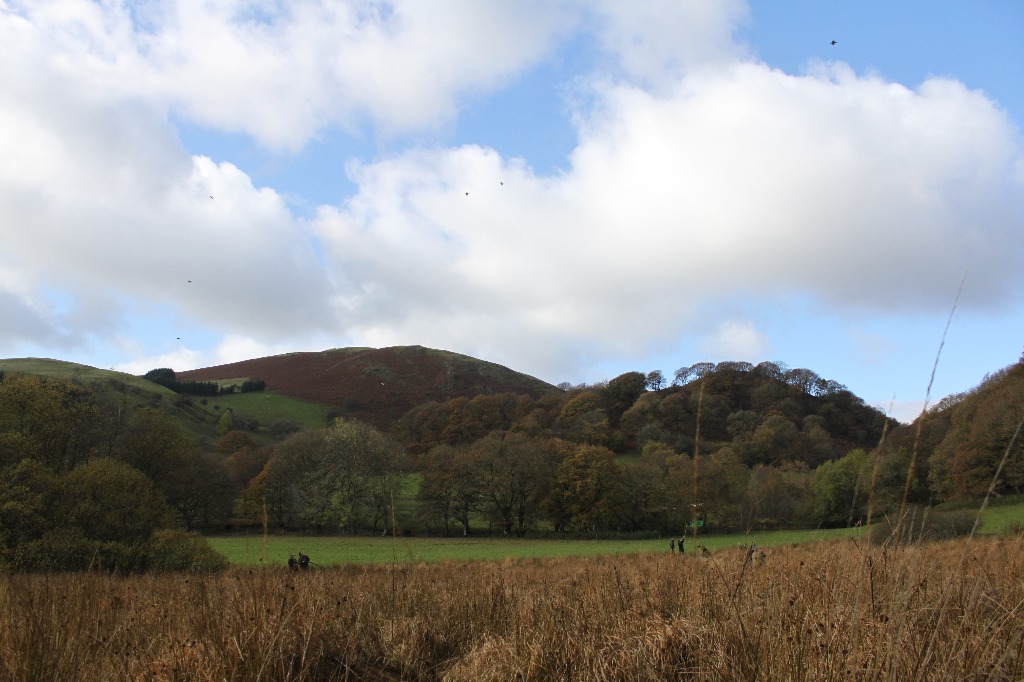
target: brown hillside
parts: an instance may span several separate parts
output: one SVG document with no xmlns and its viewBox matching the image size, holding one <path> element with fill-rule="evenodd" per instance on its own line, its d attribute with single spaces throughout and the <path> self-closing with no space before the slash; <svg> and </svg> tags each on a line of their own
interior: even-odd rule
<svg viewBox="0 0 1024 682">
<path fill-rule="evenodd" d="M 498 365 L 455 353 L 416 346 L 381 348 L 349 348 L 284 354 L 177 373 L 181 381 L 208 381 L 239 378 L 257 378 L 266 382 L 266 388 L 296 398 L 333 406 L 337 414 L 357 418 L 379 426 L 388 426 L 414 406 L 422 403 L 483 394 L 512 393 L 536 397 L 558 389 L 538 379 Z"/>
</svg>

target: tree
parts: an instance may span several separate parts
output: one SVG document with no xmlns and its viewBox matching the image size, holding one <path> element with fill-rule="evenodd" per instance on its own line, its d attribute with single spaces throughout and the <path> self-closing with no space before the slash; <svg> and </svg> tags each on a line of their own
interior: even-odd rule
<svg viewBox="0 0 1024 682">
<path fill-rule="evenodd" d="M 328 509 L 326 515 L 351 534 L 361 525 L 368 525 L 375 530 L 378 524 L 389 517 L 394 494 L 400 485 L 404 466 L 404 453 L 399 445 L 370 425 L 361 422 L 338 418 L 326 433 L 323 448 L 304 475 L 301 483 L 307 504 Z"/>
<path fill-rule="evenodd" d="M 802 368 L 793 368 L 784 373 L 784 380 L 790 385 L 795 386 L 808 395 L 813 395 L 816 388 L 821 380 L 819 376 L 811 370 Z"/>
<path fill-rule="evenodd" d="M 753 435 L 760 423 L 761 419 L 757 412 L 750 410 L 739 410 L 728 415 L 726 420 L 727 424 L 726 429 L 734 441 L 741 442 L 748 441 Z"/>
<path fill-rule="evenodd" d="M 460 523 L 464 537 L 470 534 L 470 519 L 472 514 L 479 509 L 482 496 L 482 468 L 469 447 L 454 447 L 444 445 L 432 448 L 421 460 L 423 476 L 417 495 L 421 505 L 421 515 L 428 521 L 439 519 L 442 523 L 445 535 L 450 534 L 450 522 Z"/>
<path fill-rule="evenodd" d="M 613 420 L 615 419 L 631 406 L 644 392 L 647 382 L 647 376 L 640 372 L 626 372 L 610 381 L 603 392 L 609 401 L 608 411 Z"/>
<path fill-rule="evenodd" d="M 607 448 L 583 444 L 570 453 L 559 465 L 557 477 L 560 492 L 573 524 L 580 529 L 593 530 L 611 528 L 621 512 L 621 491 L 619 485 L 622 473 L 614 459 L 614 453 Z"/>
<path fill-rule="evenodd" d="M 854 449 L 839 459 L 822 463 L 814 472 L 810 486 L 814 497 L 814 513 L 818 522 L 827 526 L 851 525 L 855 521 L 864 518 L 869 497 L 873 459 L 863 449 Z"/>
<path fill-rule="evenodd" d="M 646 393 L 637 399 L 631 407 L 620 418 L 619 427 L 629 442 L 636 442 L 638 435 L 643 428 L 650 424 L 658 425 L 658 410 L 661 399 L 660 395 L 656 393 Z M 635 444 L 642 446 L 642 441 Z"/>
<path fill-rule="evenodd" d="M 595 444 L 602 444 L 607 441 L 609 429 L 609 419 L 603 407 L 601 398 L 597 393 L 590 391 L 581 391 L 565 403 L 559 415 L 557 424 L 559 428 L 559 432 L 565 437 L 576 442 Z"/>
<path fill-rule="evenodd" d="M 646 381 L 646 387 L 648 390 L 657 391 L 661 390 L 665 380 L 663 373 L 659 370 L 653 370 L 647 374 Z"/>
<path fill-rule="evenodd" d="M 5 377 L 0 384 L 0 433 L 6 433 L 8 442 L 17 441 L 21 450 L 12 458 L 17 461 L 26 456 L 36 459 L 57 472 L 66 472 L 91 455 L 93 451 L 103 440 L 108 421 L 96 404 L 90 392 L 82 386 L 66 380 L 14 375 Z"/>
<path fill-rule="evenodd" d="M 218 469 L 215 464 L 200 453 L 192 439 L 178 422 L 158 411 L 146 408 L 136 413 L 128 423 L 120 445 L 114 452 L 115 458 L 142 472 L 152 480 L 187 527 L 191 529 L 203 512 L 204 506 L 208 516 L 213 508 L 223 506 L 214 500 L 218 492 L 213 479 L 220 479 L 222 472 L 226 480 L 227 472 Z M 221 490 L 220 495 L 228 494 L 227 490 Z"/>
<path fill-rule="evenodd" d="M 658 519 L 662 516 L 666 506 L 666 490 L 665 479 L 659 467 L 648 459 L 643 459 L 639 462 L 622 468 L 621 492 L 621 501 L 622 509 L 628 529 L 634 531 L 641 530 L 655 526 Z"/>
<path fill-rule="evenodd" d="M 989 377 L 967 398 L 954 405 L 949 411 L 950 425 L 948 431 L 928 458 L 928 478 L 931 486 L 942 499 L 963 499 L 980 497 L 986 494 L 1005 455 L 1009 452 L 999 478 L 995 480 L 995 493 L 1024 493 L 1024 437 L 1015 434 L 1024 414 L 1024 363 L 1019 363 Z"/>
<path fill-rule="evenodd" d="M 692 370 L 690 366 L 683 366 L 674 371 L 672 386 L 681 386 L 685 384 L 692 375 Z"/>
<path fill-rule="evenodd" d="M 494 433 L 473 444 L 472 450 L 481 472 L 481 492 L 485 501 L 484 509 L 506 534 L 523 534 L 537 511 L 547 490 L 546 486 L 553 474 L 554 453 L 547 444 L 517 433 Z"/>
<path fill-rule="evenodd" d="M 8 563 L 12 552 L 19 546 L 41 538 L 51 525 L 50 518 L 53 506 L 58 498 L 58 482 L 52 472 L 37 461 L 26 458 L 17 465 L 0 471 L 0 565 Z"/>
<path fill-rule="evenodd" d="M 257 446 L 256 443 L 250 435 L 240 430 L 230 430 L 224 434 L 219 438 L 215 447 L 215 452 L 226 457 L 230 456 L 240 450 L 245 449 L 250 449 L 255 450 Z"/>
<path fill-rule="evenodd" d="M 789 462 L 780 466 L 757 465 L 751 472 L 748 489 L 748 503 L 751 508 L 751 517 L 759 527 L 789 528 L 810 521 L 812 499 L 809 488 L 811 473 L 802 462 Z"/>
<path fill-rule="evenodd" d="M 267 461 L 261 472 L 250 481 L 244 493 L 246 505 L 249 509 L 273 519 L 278 528 L 286 528 L 292 525 L 293 518 L 297 516 L 299 504 L 294 461 L 275 452 Z"/>
<path fill-rule="evenodd" d="M 64 476 L 60 482 L 61 495 L 55 515 L 60 524 L 79 530 L 83 537 L 93 540 L 116 542 L 134 545 L 144 543 L 156 529 L 174 527 L 173 515 L 156 486 L 146 475 L 126 463 L 107 458 L 96 458 L 81 465 Z"/>
<path fill-rule="evenodd" d="M 799 459 L 800 432 L 790 419 L 777 414 L 767 416 L 755 430 L 750 439 L 754 459 L 752 463 L 758 463 L 777 464 L 783 461 Z"/>
</svg>

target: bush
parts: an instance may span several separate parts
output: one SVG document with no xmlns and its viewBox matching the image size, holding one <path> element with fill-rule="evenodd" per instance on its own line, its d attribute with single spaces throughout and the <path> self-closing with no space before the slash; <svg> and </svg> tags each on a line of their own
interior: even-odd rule
<svg viewBox="0 0 1024 682">
<path fill-rule="evenodd" d="M 75 528 L 61 528 L 45 533 L 41 538 L 24 543 L 11 549 L 6 558 L 5 564 L 9 571 L 24 572 L 82 571 L 88 568 L 99 547 L 98 542 L 88 540 Z"/>
<path fill-rule="evenodd" d="M 147 569 L 158 571 L 169 571 L 212 572 L 227 568 L 228 562 L 226 558 L 211 548 L 204 538 L 197 533 L 177 530 L 160 530 L 153 533 L 148 544 Z"/>
<path fill-rule="evenodd" d="M 901 544 L 923 541 L 932 541 L 968 536 L 974 527 L 976 512 L 968 510 L 940 511 L 912 507 L 908 512 L 900 531 L 900 537 L 896 538 L 894 534 L 896 530 L 896 519 L 887 517 L 881 521 L 872 525 L 869 536 L 870 543 L 879 545 L 887 542 Z"/>
</svg>

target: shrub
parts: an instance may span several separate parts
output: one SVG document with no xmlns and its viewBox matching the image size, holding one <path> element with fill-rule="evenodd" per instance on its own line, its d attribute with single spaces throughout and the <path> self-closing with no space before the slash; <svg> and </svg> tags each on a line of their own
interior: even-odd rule
<svg viewBox="0 0 1024 682">
<path fill-rule="evenodd" d="M 899 538 L 895 537 L 897 519 L 888 517 L 871 526 L 869 538 L 872 544 L 896 543 L 903 544 L 920 541 L 930 541 L 950 539 L 969 535 L 974 527 L 976 512 L 968 510 L 938 511 L 919 508 L 909 510 L 899 531 Z"/>
<path fill-rule="evenodd" d="M 226 558 L 211 548 L 204 538 L 197 533 L 177 530 L 160 530 L 153 533 L 148 544 L 147 569 L 158 571 L 213 572 L 227 568 L 228 562 Z"/>
<path fill-rule="evenodd" d="M 6 565 L 9 570 L 20 572 L 80 571 L 88 568 L 98 549 L 99 543 L 87 539 L 77 529 L 65 527 L 49 531 L 40 538 L 25 543 L 13 548 L 7 556 Z"/>
</svg>

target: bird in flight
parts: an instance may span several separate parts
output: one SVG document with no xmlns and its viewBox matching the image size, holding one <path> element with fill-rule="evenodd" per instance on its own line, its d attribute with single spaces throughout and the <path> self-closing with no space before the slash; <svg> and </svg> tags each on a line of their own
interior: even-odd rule
<svg viewBox="0 0 1024 682">
<path fill-rule="evenodd" d="M 465 195 L 468 196 L 469 194 L 469 192 L 465 192 Z"/>
<path fill-rule="evenodd" d="M 836 46 L 837 42 L 836 40 L 832 40 L 830 44 L 834 46 L 835 44 Z"/>
</svg>

